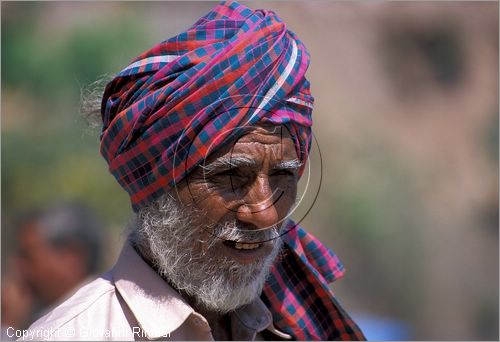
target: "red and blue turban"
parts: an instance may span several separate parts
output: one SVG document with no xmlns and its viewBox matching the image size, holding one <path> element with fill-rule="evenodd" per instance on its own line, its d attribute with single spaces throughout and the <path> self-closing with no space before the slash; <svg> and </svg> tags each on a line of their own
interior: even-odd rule
<svg viewBox="0 0 500 342">
<path fill-rule="evenodd" d="M 260 123 L 269 123 L 287 126 L 294 140 L 299 158 L 306 161 L 311 139 L 311 115 L 313 100 L 309 90 L 309 83 L 304 76 L 309 63 L 309 56 L 304 46 L 273 12 L 253 11 L 234 2 L 220 5 L 186 31 L 161 43 L 139 56 L 107 85 L 102 104 L 103 130 L 101 140 L 101 153 L 108 162 L 110 171 L 130 196 L 134 211 L 148 204 L 182 179 L 212 151 L 236 137 L 240 129 Z"/>
<path fill-rule="evenodd" d="M 162 195 L 185 177 L 213 151 L 237 137 L 245 127 L 261 124 L 283 125 L 288 129 L 295 143 L 297 154 L 302 161 L 306 160 L 310 149 L 313 101 L 305 75 L 309 62 L 309 55 L 305 47 L 293 32 L 289 31 L 279 17 L 271 11 L 259 10 L 254 11 L 235 2 L 223 2 L 202 18 L 186 31 L 161 43 L 137 57 L 107 85 L 102 102 L 103 127 L 101 137 L 101 152 L 108 163 L 110 171 L 130 196 L 135 211 Z M 272 312 L 275 325 L 298 339 L 358 339 L 364 337 L 355 324 L 337 303 L 327 284 L 343 274 L 343 268 L 336 256 L 302 228 L 290 222 L 289 233 L 283 237 L 288 253 L 275 266 L 261 296 Z"/>
</svg>

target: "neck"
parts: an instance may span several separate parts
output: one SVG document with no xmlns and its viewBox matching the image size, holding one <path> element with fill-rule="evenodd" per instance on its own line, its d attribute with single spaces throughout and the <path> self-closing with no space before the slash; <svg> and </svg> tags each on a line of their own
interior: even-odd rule
<svg viewBox="0 0 500 342">
<path fill-rule="evenodd" d="M 224 314 L 208 309 L 202 305 L 199 305 L 193 297 L 186 294 L 180 291 L 181 295 L 197 313 L 201 314 L 208 322 L 211 329 L 214 340 L 231 340 L 231 331 L 230 318 L 229 314 Z"/>
</svg>

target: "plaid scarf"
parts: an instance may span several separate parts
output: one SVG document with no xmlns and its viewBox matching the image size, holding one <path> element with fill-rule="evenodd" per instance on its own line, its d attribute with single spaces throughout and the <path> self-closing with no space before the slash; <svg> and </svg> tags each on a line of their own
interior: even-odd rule
<svg viewBox="0 0 500 342">
<path fill-rule="evenodd" d="M 343 309 L 329 288 L 328 284 L 338 279 L 344 275 L 344 267 L 336 255 L 318 241 L 315 237 L 293 222 L 289 220 L 285 229 L 289 232 L 282 236 L 285 243 L 284 256 L 275 264 L 265 285 L 261 297 L 273 314 L 273 321 L 276 327 L 292 336 L 297 340 L 365 340 L 364 335 L 356 324 Z"/>
<path fill-rule="evenodd" d="M 268 123 L 287 127 L 295 144 L 296 151 L 304 166 L 310 149 L 313 101 L 305 75 L 309 62 L 309 55 L 304 45 L 285 25 L 274 12 L 262 10 L 253 11 L 235 2 L 222 2 L 186 31 L 161 43 L 137 57 L 106 86 L 102 104 L 101 153 L 108 163 L 110 171 L 124 189 L 129 193 L 134 211 L 155 200 L 182 180 L 214 150 L 240 136 L 245 127 Z M 275 266 L 263 292 L 263 298 L 273 313 L 276 325 L 298 339 L 353 339 L 364 338 L 359 330 L 337 303 L 327 285 L 342 274 L 342 268 L 335 255 L 300 227 L 296 227 L 284 236 L 288 252 Z"/>
</svg>

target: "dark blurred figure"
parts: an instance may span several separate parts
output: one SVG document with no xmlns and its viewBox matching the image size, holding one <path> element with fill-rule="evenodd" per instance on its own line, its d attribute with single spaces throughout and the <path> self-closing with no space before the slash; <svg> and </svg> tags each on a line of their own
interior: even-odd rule
<svg viewBox="0 0 500 342">
<path fill-rule="evenodd" d="M 38 215 L 21 226 L 18 234 L 20 258 L 20 267 L 28 284 L 45 305 L 52 305 L 80 284 L 91 274 L 95 273 L 99 265 L 101 249 L 103 227 L 90 210 L 80 203 L 72 202 L 55 204 L 42 211 Z"/>
<path fill-rule="evenodd" d="M 77 202 L 58 202 L 24 217 L 17 228 L 18 254 L 9 258 L 2 282 L 2 337 L 6 337 L 6 330 L 9 326 L 20 329 L 26 328 L 29 324 L 64 300 L 89 279 L 91 275 L 99 271 L 101 257 L 104 226 L 90 209 L 81 203 Z"/>
</svg>

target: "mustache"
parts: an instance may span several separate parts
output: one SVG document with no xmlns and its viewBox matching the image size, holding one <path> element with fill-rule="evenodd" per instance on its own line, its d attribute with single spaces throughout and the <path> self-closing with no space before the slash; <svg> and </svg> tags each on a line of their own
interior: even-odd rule
<svg viewBox="0 0 500 342">
<path fill-rule="evenodd" d="M 274 225 L 263 229 L 259 229 L 243 224 L 237 220 L 231 220 L 233 221 L 228 221 L 222 224 L 216 224 L 209 228 L 209 230 L 213 239 L 218 240 L 241 242 L 250 243 L 263 243 L 275 240 L 281 236 L 282 225 Z"/>
</svg>

